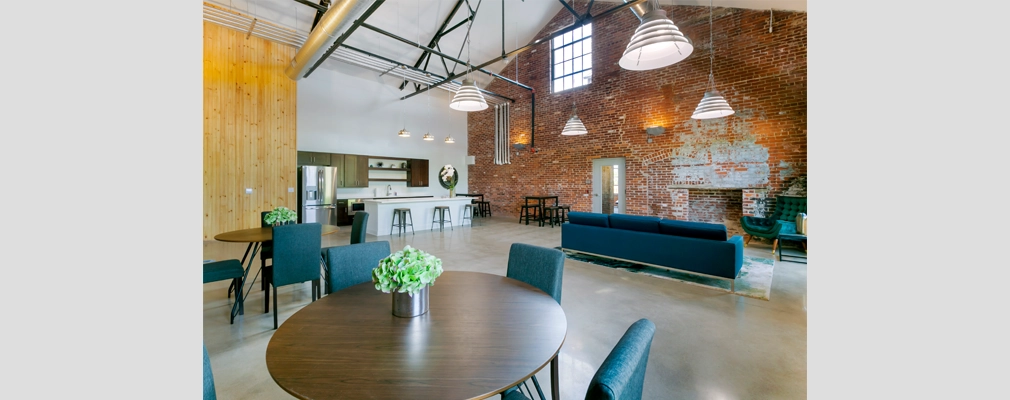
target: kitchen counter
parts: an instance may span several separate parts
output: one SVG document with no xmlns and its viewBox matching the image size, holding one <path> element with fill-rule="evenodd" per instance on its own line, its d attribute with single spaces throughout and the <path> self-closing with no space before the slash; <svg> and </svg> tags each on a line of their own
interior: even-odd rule
<svg viewBox="0 0 1010 400">
<path fill-rule="evenodd" d="M 373 199 L 363 199 L 365 210 L 369 215 L 366 233 L 370 235 L 381 236 L 391 235 L 392 229 L 393 208 L 409 208 L 411 216 L 406 222 L 412 222 L 414 231 L 432 230 L 433 209 L 437 206 L 450 206 L 450 218 L 454 226 L 460 225 L 464 204 L 471 204 L 472 198 L 466 197 L 444 198 L 410 198 L 399 197 L 395 198 Z M 409 234 L 411 230 L 409 225 L 405 231 Z M 438 229 L 438 225 L 434 224 L 434 229 Z M 450 229 L 447 225 L 444 229 Z"/>
<path fill-rule="evenodd" d="M 341 198 L 337 200 L 361 200 L 384 199 L 397 199 L 420 198 L 433 198 L 434 196 L 429 195 L 427 196 L 400 196 L 378 197 L 367 197 L 345 198 Z"/>
</svg>

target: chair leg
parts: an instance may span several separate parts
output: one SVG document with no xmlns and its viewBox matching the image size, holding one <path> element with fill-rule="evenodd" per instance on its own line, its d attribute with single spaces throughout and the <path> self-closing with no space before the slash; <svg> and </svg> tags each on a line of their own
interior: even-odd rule
<svg viewBox="0 0 1010 400">
<path fill-rule="evenodd" d="M 277 312 L 278 314 L 277 303 L 277 290 L 276 286 L 270 285 L 273 287 L 274 297 L 273 295 L 274 308 L 273 313 L 274 327 L 275 331 L 278 327 L 278 319 Z"/>
<path fill-rule="evenodd" d="M 242 294 L 241 287 L 242 289 L 244 283 L 242 277 L 239 277 L 235 279 L 236 288 L 240 288 L 236 292 L 236 299 L 239 303 L 239 314 L 244 316 L 244 297 L 240 294 Z"/>
<path fill-rule="evenodd" d="M 777 238 L 773 240 L 773 243 L 772 254 L 774 254 L 778 245 L 778 240 Z"/>
<path fill-rule="evenodd" d="M 264 295 L 264 313 L 270 313 L 270 289 L 266 289 Z M 263 284 L 268 285 L 268 286 L 272 284 L 272 271 L 268 269 L 269 270 L 264 270 L 263 278 L 262 280 Z"/>
<path fill-rule="evenodd" d="M 749 243 L 750 241 L 753 237 L 753 235 L 748 235 L 748 237 L 744 244 L 745 248 Z"/>
</svg>

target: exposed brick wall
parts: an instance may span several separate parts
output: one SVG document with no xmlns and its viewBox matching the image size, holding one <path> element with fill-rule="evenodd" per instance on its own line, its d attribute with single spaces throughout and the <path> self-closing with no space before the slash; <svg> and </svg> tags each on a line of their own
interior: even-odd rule
<svg viewBox="0 0 1010 400">
<path fill-rule="evenodd" d="M 743 196 L 738 188 L 765 189 L 771 201 L 795 179 L 806 176 L 806 13 L 776 11 L 770 34 L 768 11 L 721 8 L 714 9 L 715 83 L 737 114 L 721 119 L 698 121 L 689 118 L 707 88 L 709 69 L 709 8 L 696 6 L 665 6 L 669 16 L 696 46 L 693 54 L 677 64 L 651 71 L 623 71 L 617 63 L 640 20 L 626 10 L 593 22 L 593 81 L 590 85 L 555 94 L 550 92 L 550 48 L 548 42 L 521 54 L 502 70 L 502 75 L 533 87 L 536 93 L 536 126 L 534 150 L 512 151 L 512 165 L 493 165 L 494 114 L 492 109 L 468 114 L 469 154 L 477 155 L 477 164 L 469 166 L 469 190 L 485 194 L 496 214 L 517 216 L 524 195 L 551 194 L 578 211 L 591 211 L 592 159 L 625 157 L 625 193 L 626 213 L 692 220 L 722 222 L 742 216 Z M 497 80 L 487 88 L 517 100 L 512 106 L 511 139 L 530 146 L 531 92 Z M 570 115 L 573 101 L 590 134 L 582 136 L 560 136 L 560 132 Z M 570 13 L 563 9 L 535 37 L 541 38 L 574 22 Z M 650 126 L 662 126 L 667 130 L 660 136 L 648 136 L 644 129 Z M 594 14 L 617 4 L 596 2 Z M 575 8 L 584 13 L 585 3 Z M 700 196 L 696 206 L 691 200 Z"/>
</svg>

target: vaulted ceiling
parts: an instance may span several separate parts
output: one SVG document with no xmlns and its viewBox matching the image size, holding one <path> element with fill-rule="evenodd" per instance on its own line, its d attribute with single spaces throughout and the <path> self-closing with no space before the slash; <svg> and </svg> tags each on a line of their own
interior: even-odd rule
<svg viewBox="0 0 1010 400">
<path fill-rule="evenodd" d="M 368 25 L 386 31 L 388 36 L 371 29 L 357 28 L 343 43 L 350 47 L 364 50 L 374 55 L 412 66 L 422 57 L 425 51 L 389 36 L 392 35 L 427 46 L 438 31 L 456 28 L 440 37 L 434 49 L 475 65 L 493 60 L 536 39 L 536 35 L 551 18 L 565 7 L 560 0 L 466 0 L 456 9 L 459 0 L 385 0 L 367 19 Z M 266 21 L 295 31 L 298 37 L 303 38 L 308 36 L 317 18 L 317 9 L 309 4 L 319 4 L 321 0 L 207 0 L 207 2 L 248 15 L 260 21 Z M 806 0 L 711 0 L 716 7 L 801 11 L 806 11 Z M 426 65 L 422 62 L 419 67 L 437 76 L 445 77 L 464 70 L 466 66 L 433 56 Z M 660 5 L 685 5 L 708 6 L 709 0 L 659 0 Z M 593 10 L 594 15 L 623 3 L 611 1 L 594 1 Z M 469 12 L 467 4 L 476 11 L 471 27 L 469 49 L 466 45 Z M 485 87 L 493 78 L 485 74 L 473 74 L 478 86 Z M 498 74 L 507 63 L 499 60 L 484 69 Z M 584 7 L 590 0 L 566 0 Z M 323 4 L 335 3 L 339 0 L 322 0 Z M 371 69 L 380 70 L 385 67 L 380 63 Z M 675 24 L 678 16 L 670 15 Z"/>
</svg>

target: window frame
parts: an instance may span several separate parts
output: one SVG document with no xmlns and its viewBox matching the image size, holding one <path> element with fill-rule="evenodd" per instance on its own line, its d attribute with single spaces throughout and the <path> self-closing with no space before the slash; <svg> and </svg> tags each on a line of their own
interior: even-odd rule
<svg viewBox="0 0 1010 400">
<path fill-rule="evenodd" d="M 551 93 L 559 93 L 588 86 L 592 83 L 592 56 L 593 52 L 592 45 L 592 23 L 588 23 L 577 29 L 582 29 L 583 35 L 580 39 L 574 39 L 575 33 L 575 29 L 565 34 L 572 34 L 572 41 L 566 44 L 561 44 L 556 47 L 555 42 L 563 43 L 564 34 L 550 40 L 551 47 L 550 56 L 550 71 L 551 79 L 550 83 Z M 590 61 L 588 66 L 584 65 L 582 70 L 574 71 L 574 63 L 575 59 L 589 55 Z M 574 80 L 574 76 L 589 71 L 589 81 L 576 86 Z M 571 88 L 556 90 L 555 87 L 560 80 L 562 89 L 564 86 L 564 79 L 571 76 L 573 81 Z M 566 75 L 563 70 L 565 62 L 571 62 L 573 66 L 573 70 Z M 574 46 L 578 43 L 582 43 L 582 54 L 574 56 Z M 566 59 L 563 51 L 567 48 L 572 49 L 572 57 Z M 559 49 L 562 53 L 562 61 L 556 62 L 556 54 Z M 588 25 L 590 33 L 586 36 L 584 33 Z M 589 40 L 589 45 L 588 52 L 585 46 L 586 40 Z M 561 74 L 557 76 L 557 68 L 563 69 Z"/>
</svg>

